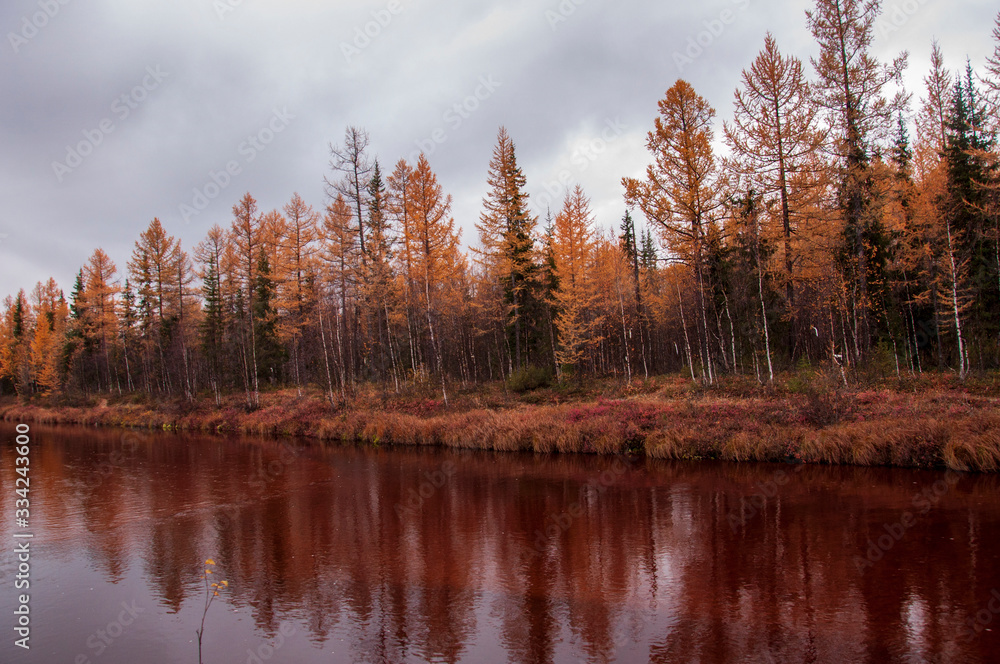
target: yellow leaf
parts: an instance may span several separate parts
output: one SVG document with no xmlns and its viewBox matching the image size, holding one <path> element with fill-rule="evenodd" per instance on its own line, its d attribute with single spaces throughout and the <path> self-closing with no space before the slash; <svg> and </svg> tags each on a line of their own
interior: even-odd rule
<svg viewBox="0 0 1000 664">
<path fill-rule="evenodd" d="M 207 559 L 205 562 L 206 565 L 215 565 L 216 563 L 211 559 Z"/>
<path fill-rule="evenodd" d="M 228 581 L 224 580 L 220 583 L 225 586 L 228 587 Z"/>
</svg>

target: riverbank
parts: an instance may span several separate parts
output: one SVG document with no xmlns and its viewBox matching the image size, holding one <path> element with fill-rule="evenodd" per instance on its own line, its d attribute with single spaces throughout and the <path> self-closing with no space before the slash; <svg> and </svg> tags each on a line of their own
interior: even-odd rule
<svg viewBox="0 0 1000 664">
<path fill-rule="evenodd" d="M 0 419 L 11 421 L 307 437 L 372 445 L 433 445 L 490 450 L 616 454 L 629 453 L 667 459 L 707 459 L 936 468 L 990 472 L 1000 471 L 1000 399 L 995 379 L 962 384 L 947 376 L 929 376 L 917 381 L 886 381 L 861 388 L 843 389 L 792 375 L 767 388 L 748 380 L 731 380 L 707 389 L 675 376 L 624 384 L 609 382 L 547 388 L 516 394 L 498 384 L 457 392 L 447 406 L 425 393 L 389 394 L 362 391 L 348 403 L 332 407 L 319 392 L 298 394 L 293 390 L 261 394 L 261 408 L 249 412 L 241 395 L 226 397 L 219 407 L 211 399 L 155 401 L 134 396 L 94 398 L 78 406 L 8 401 L 0 402 Z"/>
</svg>

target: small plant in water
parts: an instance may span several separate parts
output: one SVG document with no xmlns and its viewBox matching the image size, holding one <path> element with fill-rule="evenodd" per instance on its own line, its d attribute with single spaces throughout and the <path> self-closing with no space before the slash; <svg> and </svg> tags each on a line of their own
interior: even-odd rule
<svg viewBox="0 0 1000 664">
<path fill-rule="evenodd" d="M 209 609 L 214 600 L 224 588 L 228 588 L 228 581 L 224 580 L 210 583 L 209 578 L 213 573 L 212 567 L 216 564 L 213 559 L 207 559 L 205 562 L 206 567 L 204 571 L 203 578 L 205 590 L 205 602 L 200 627 L 197 631 L 198 645 L 199 664 L 203 664 L 202 655 L 202 645 L 205 626 L 205 620 Z"/>
</svg>

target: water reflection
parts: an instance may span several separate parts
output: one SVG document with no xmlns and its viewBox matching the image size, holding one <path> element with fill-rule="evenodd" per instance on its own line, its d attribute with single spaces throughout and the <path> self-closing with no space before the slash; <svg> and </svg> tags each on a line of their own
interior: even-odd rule
<svg viewBox="0 0 1000 664">
<path fill-rule="evenodd" d="M 297 627 L 269 661 L 474 662 L 990 662 L 1000 628 L 967 638 L 967 620 L 988 605 L 991 589 L 1000 587 L 1000 505 L 994 476 L 962 476 L 940 496 L 932 492 L 942 473 L 897 470 L 696 463 L 400 449 L 373 449 L 212 437 L 38 428 L 32 478 L 36 538 L 49 565 L 42 587 L 72 587 L 90 568 L 108 588 L 132 586 L 160 618 L 141 633 L 126 633 L 100 661 L 191 661 L 182 648 L 150 654 L 143 639 L 188 644 L 190 621 L 200 595 L 201 561 L 211 556 L 232 590 L 210 633 L 215 661 L 250 661 L 247 654 L 290 622 Z M 40 591 L 37 610 L 53 620 L 73 620 L 102 606 L 72 604 Z M 86 637 L 48 630 L 51 652 L 71 662 Z M 13 508 L 12 450 L 3 446 L 0 491 Z M 920 515 L 912 497 L 930 487 L 935 501 Z M 909 511 L 915 522 L 902 533 L 892 527 Z M 6 521 L 0 536 L 11 542 Z M 5 591 L 0 610 L 12 602 Z"/>
</svg>

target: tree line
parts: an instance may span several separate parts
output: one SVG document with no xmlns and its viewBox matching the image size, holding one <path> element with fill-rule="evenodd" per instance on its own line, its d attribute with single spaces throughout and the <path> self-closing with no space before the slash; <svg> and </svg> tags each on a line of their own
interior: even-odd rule
<svg viewBox="0 0 1000 664">
<path fill-rule="evenodd" d="M 487 170 L 488 189 L 476 227 L 478 243 L 464 251 L 447 196 L 424 154 L 413 163 L 400 159 L 387 173 L 370 153 L 368 132 L 349 126 L 342 143 L 332 146 L 324 209 L 317 210 L 296 194 L 279 210 L 262 210 L 249 192 L 234 205 L 230 227 L 214 226 L 190 253 L 154 218 L 138 239 L 123 270 L 98 248 L 78 273 L 68 298 L 53 279 L 6 298 L 0 328 L 0 390 L 24 396 L 131 392 L 188 397 L 243 393 L 248 409 L 259 406 L 262 389 L 322 387 L 332 402 L 344 402 L 364 384 L 397 391 L 413 385 L 434 386 L 446 403 L 451 388 L 536 375 L 635 377 L 680 370 L 709 385 L 725 374 L 749 374 L 766 383 L 780 370 L 804 363 L 829 363 L 847 383 L 852 368 L 878 365 L 900 376 L 930 369 L 955 371 L 961 377 L 1000 366 L 1000 45 L 1000 14 L 992 35 L 996 46 L 983 71 L 947 67 L 937 42 L 916 109 L 901 83 L 907 54 L 883 64 L 870 51 L 880 9 L 878 0 L 817 0 L 806 21 L 820 48 L 810 65 L 780 51 L 772 34 L 740 79 L 730 116 L 721 126 L 727 154 L 715 153 L 716 111 L 683 79 L 667 90 L 646 141 L 652 160 L 642 178 L 623 178 L 624 215 L 612 230 L 598 228 L 586 192 L 578 185 L 543 220 L 529 213 L 527 185 L 511 136 L 501 127 Z"/>
</svg>

